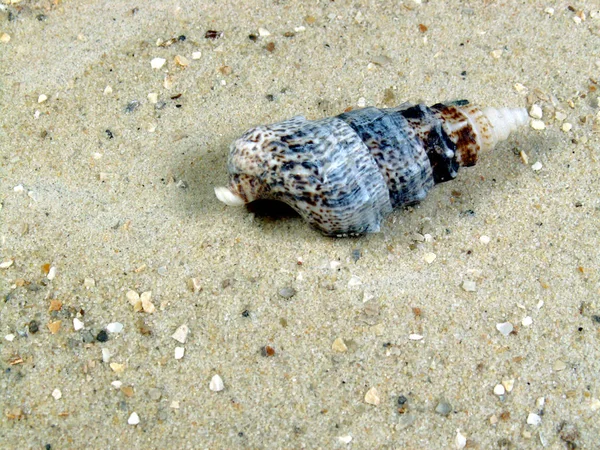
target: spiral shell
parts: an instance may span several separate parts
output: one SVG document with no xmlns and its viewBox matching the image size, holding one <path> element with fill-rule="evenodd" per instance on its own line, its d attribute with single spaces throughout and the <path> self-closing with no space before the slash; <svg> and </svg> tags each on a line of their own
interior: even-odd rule
<svg viewBox="0 0 600 450">
<path fill-rule="evenodd" d="M 278 200 L 289 205 L 309 223 L 327 235 L 338 236 L 378 232 L 382 221 L 394 208 L 423 200 L 434 184 L 456 178 L 459 166 L 470 166 L 476 163 L 480 151 L 490 150 L 517 128 L 528 123 L 527 111 L 522 108 L 480 109 L 464 100 L 431 106 L 406 104 L 394 108 L 382 109 L 371 107 L 351 111 L 332 117 L 311 121 L 299 116 L 278 123 L 252 128 L 232 144 L 228 160 L 229 186 L 215 188 L 216 198 L 229 205 L 243 205 L 258 199 Z"/>
</svg>

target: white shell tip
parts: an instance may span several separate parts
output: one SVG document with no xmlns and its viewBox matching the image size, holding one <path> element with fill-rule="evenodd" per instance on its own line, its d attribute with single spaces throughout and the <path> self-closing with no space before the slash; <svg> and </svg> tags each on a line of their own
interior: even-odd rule
<svg viewBox="0 0 600 450">
<path fill-rule="evenodd" d="M 214 190 L 217 199 L 229 206 L 241 206 L 245 204 L 244 200 L 238 195 L 233 193 L 229 188 L 221 186 L 222 187 L 215 187 Z"/>
</svg>

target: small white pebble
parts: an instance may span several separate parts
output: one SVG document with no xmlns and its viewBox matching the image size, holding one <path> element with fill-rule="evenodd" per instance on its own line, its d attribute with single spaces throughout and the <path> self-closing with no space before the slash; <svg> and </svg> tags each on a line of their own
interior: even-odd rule
<svg viewBox="0 0 600 450">
<path fill-rule="evenodd" d="M 526 327 L 530 326 L 533 322 L 533 320 L 530 316 L 526 316 L 524 319 L 523 317 L 522 324 L 525 328 Z"/>
<path fill-rule="evenodd" d="M 562 131 L 567 132 L 571 131 L 572 127 L 573 127 L 571 123 L 567 122 L 564 122 L 562 126 Z"/>
<path fill-rule="evenodd" d="M 185 344 L 189 333 L 189 329 L 187 325 L 183 324 L 184 325 L 179 326 L 175 332 L 171 337 L 177 341 L 183 344 Z"/>
<path fill-rule="evenodd" d="M 166 61 L 166 59 L 158 57 L 151 60 L 151 67 L 154 69 L 158 69 L 162 68 Z"/>
<path fill-rule="evenodd" d="M 303 26 L 298 26 L 294 28 L 294 31 L 297 32 L 302 32 L 306 30 L 307 29 Z"/>
<path fill-rule="evenodd" d="M 462 289 L 468 292 L 474 292 L 477 290 L 476 283 L 473 281 L 469 280 L 465 280 L 462 284 Z"/>
<path fill-rule="evenodd" d="M 499 59 L 502 55 L 503 51 L 500 49 L 498 49 L 491 52 L 491 56 L 496 59 Z"/>
<path fill-rule="evenodd" d="M 455 444 L 455 448 L 458 450 L 465 448 L 467 441 L 466 437 L 460 432 L 460 428 L 456 430 Z"/>
<path fill-rule="evenodd" d="M 179 360 L 183 358 L 184 357 L 185 349 L 184 347 L 175 347 L 174 356 L 176 360 Z"/>
<path fill-rule="evenodd" d="M 14 260 L 10 259 L 6 260 L 4 260 L 4 261 L 0 263 L 0 269 L 4 269 L 8 268 L 12 266 L 14 262 Z"/>
<path fill-rule="evenodd" d="M 209 385 L 209 389 L 212 391 L 217 392 L 222 391 L 224 388 L 224 384 L 222 378 L 217 374 L 215 374 L 212 378 Z"/>
<path fill-rule="evenodd" d="M 103 154 L 99 152 L 94 152 L 92 155 L 93 159 L 96 160 L 100 160 L 103 156 Z"/>
<path fill-rule="evenodd" d="M 197 51 L 192 53 L 192 58 L 193 60 L 197 60 L 201 58 L 202 54 L 200 51 Z"/>
<path fill-rule="evenodd" d="M 341 266 L 341 262 L 335 260 L 331 260 L 329 264 L 330 268 L 334 270 Z"/>
<path fill-rule="evenodd" d="M 11 37 L 10 35 L 6 33 L 2 33 L 0 36 L 0 43 L 8 43 L 10 41 Z"/>
<path fill-rule="evenodd" d="M 110 350 L 107 348 L 102 348 L 101 351 L 102 357 L 102 361 L 105 363 L 109 363 L 110 361 L 111 355 L 112 357 Z"/>
<path fill-rule="evenodd" d="M 523 84 L 519 83 L 515 83 L 513 87 L 517 92 L 522 93 L 527 91 L 527 89 Z"/>
<path fill-rule="evenodd" d="M 150 291 L 145 291 L 147 292 L 143 292 L 140 296 L 142 308 L 146 313 L 152 313 L 155 311 L 155 307 L 151 300 L 151 296 L 152 292 Z"/>
<path fill-rule="evenodd" d="M 505 322 L 503 323 L 498 323 L 497 322 L 496 327 L 499 332 L 505 336 L 509 336 L 510 334 L 514 329 L 513 325 L 509 322 Z"/>
<path fill-rule="evenodd" d="M 23 185 L 18 185 L 13 188 L 13 191 L 17 193 L 21 193 L 24 192 L 24 188 Z"/>
<path fill-rule="evenodd" d="M 530 413 L 527 418 L 527 424 L 536 426 L 540 425 L 542 421 L 541 417 L 537 414 L 533 413 Z"/>
<path fill-rule="evenodd" d="M 493 391 L 495 395 L 500 396 L 504 395 L 506 392 L 505 387 L 501 384 L 499 384 L 494 387 Z"/>
<path fill-rule="evenodd" d="M 258 33 L 259 31 L 259 36 L 264 37 L 270 36 L 271 34 L 267 29 L 263 28 L 259 28 Z"/>
<path fill-rule="evenodd" d="M 343 353 L 348 351 L 348 348 L 342 338 L 336 338 L 332 344 L 332 350 L 336 352 Z"/>
<path fill-rule="evenodd" d="M 75 331 L 78 331 L 84 328 L 84 322 L 77 318 L 74 318 L 73 321 L 73 326 Z"/>
<path fill-rule="evenodd" d="M 600 409 L 600 400 L 596 398 L 592 398 L 590 401 L 590 408 L 592 411 L 596 411 Z"/>
<path fill-rule="evenodd" d="M 135 412 L 134 412 L 129 416 L 128 420 L 128 424 L 131 425 L 136 425 L 140 423 L 140 419 L 137 413 Z"/>
<path fill-rule="evenodd" d="M 55 389 L 54 389 L 52 393 L 52 398 L 53 396 L 55 400 L 59 400 L 62 396 L 62 392 L 57 388 Z"/>
<path fill-rule="evenodd" d="M 576 24 L 578 24 L 582 23 L 582 21 L 581 17 L 577 16 L 573 16 L 572 19 Z"/>
<path fill-rule="evenodd" d="M 353 275 L 348 282 L 348 284 L 347 284 L 349 288 L 357 287 L 363 284 L 362 283 L 360 279 L 360 278 L 354 275 Z"/>
<path fill-rule="evenodd" d="M 544 304 L 544 301 L 542 300 L 540 300 L 536 306 L 538 310 L 542 308 Z"/>
<path fill-rule="evenodd" d="M 481 243 L 485 245 L 489 244 L 491 240 L 489 236 L 483 235 L 482 234 L 479 239 Z"/>
<path fill-rule="evenodd" d="M 42 103 L 46 101 L 48 99 L 47 95 L 43 94 L 42 94 L 40 95 L 39 95 L 38 99 L 38 103 Z"/>
<path fill-rule="evenodd" d="M 107 85 L 104 90 L 103 93 L 104 95 L 108 95 L 112 93 L 113 91 L 112 87 L 108 85 Z"/>
<path fill-rule="evenodd" d="M 564 361 L 560 360 L 556 360 L 554 364 L 553 365 L 553 370 L 556 371 L 561 371 L 566 369 L 567 367 L 566 363 Z"/>
<path fill-rule="evenodd" d="M 530 122 L 531 129 L 532 128 L 536 130 L 544 130 L 546 127 L 544 122 L 540 120 L 536 119 L 532 120 Z"/>
<path fill-rule="evenodd" d="M 340 436 L 338 437 L 338 441 L 343 444 L 349 444 L 352 440 L 353 439 L 351 435 L 347 435 L 345 436 Z"/>
<path fill-rule="evenodd" d="M 550 7 L 546 7 L 548 8 L 545 8 L 544 12 L 550 16 L 553 16 L 555 11 L 554 8 Z"/>
<path fill-rule="evenodd" d="M 179 409 L 180 407 L 179 401 L 174 400 L 170 403 L 170 407 L 174 409 Z"/>
<path fill-rule="evenodd" d="M 85 278 L 84 281 L 84 287 L 87 289 L 91 289 L 89 288 L 95 287 L 95 280 L 91 278 Z"/>
<path fill-rule="evenodd" d="M 418 341 L 423 339 L 423 336 L 418 334 L 410 334 L 409 336 L 409 340 L 411 340 Z"/>
<path fill-rule="evenodd" d="M 539 171 L 541 170 L 543 166 L 541 162 L 538 161 L 532 165 L 531 168 L 534 171 Z"/>
<path fill-rule="evenodd" d="M 112 322 L 107 325 L 106 330 L 111 333 L 120 333 L 123 329 L 124 327 L 122 323 L 116 322 Z"/>
<path fill-rule="evenodd" d="M 365 395 L 364 400 L 367 403 L 376 406 L 380 404 L 380 398 L 377 389 L 373 387 L 369 389 Z"/>
<path fill-rule="evenodd" d="M 53 280 L 56 276 L 57 272 L 57 270 L 55 266 L 51 266 L 47 275 L 47 279 L 49 280 Z"/>
<path fill-rule="evenodd" d="M 357 106 L 361 108 L 365 107 L 366 105 L 366 99 L 364 97 L 360 97 L 357 102 Z"/>
<path fill-rule="evenodd" d="M 532 118 L 536 119 L 540 119 L 542 118 L 543 114 L 542 110 L 540 106 L 536 104 L 533 104 L 530 109 L 529 112 L 529 114 Z"/>
<path fill-rule="evenodd" d="M 114 380 L 116 381 L 112 381 L 111 384 L 115 389 L 120 389 L 122 385 L 122 382 L 118 380 Z"/>
<path fill-rule="evenodd" d="M 34 113 L 34 119 L 39 119 L 39 118 L 41 114 L 42 113 L 38 110 L 37 109 Z"/>
<path fill-rule="evenodd" d="M 14 340 L 15 336 L 14 334 L 8 334 L 4 336 L 4 339 L 8 341 L 8 342 L 12 342 Z"/>
<path fill-rule="evenodd" d="M 538 397 L 536 400 L 536 406 L 538 409 L 542 409 L 544 407 L 545 403 L 545 397 Z"/>
<path fill-rule="evenodd" d="M 564 121 L 567 117 L 568 116 L 564 113 L 560 111 L 556 111 L 555 114 L 555 119 L 559 121 Z"/>
<path fill-rule="evenodd" d="M 423 258 L 424 261 L 429 264 L 433 263 L 436 258 L 437 257 L 435 253 L 433 253 L 429 252 L 424 255 Z"/>
<path fill-rule="evenodd" d="M 158 100 L 158 94 L 156 93 L 149 93 L 147 96 L 148 99 L 151 104 L 156 104 Z"/>
<path fill-rule="evenodd" d="M 502 384 L 507 392 L 511 392 L 513 390 L 515 381 L 514 379 L 503 379 L 502 382 Z"/>
</svg>

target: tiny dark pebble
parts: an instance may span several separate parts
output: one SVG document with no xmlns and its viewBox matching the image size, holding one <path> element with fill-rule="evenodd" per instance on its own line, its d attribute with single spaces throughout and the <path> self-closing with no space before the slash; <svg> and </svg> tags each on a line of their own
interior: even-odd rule
<svg viewBox="0 0 600 450">
<path fill-rule="evenodd" d="M 591 316 L 593 321 L 597 323 L 600 323 L 600 315 L 593 315 Z"/>
<path fill-rule="evenodd" d="M 288 299 L 293 297 L 297 292 L 294 288 L 290 287 L 283 287 L 285 288 L 281 288 L 278 292 L 281 297 Z"/>
<path fill-rule="evenodd" d="M 242 316 L 246 318 L 250 316 L 250 314 L 249 310 L 245 309 L 247 310 L 245 310 L 242 312 Z"/>
<path fill-rule="evenodd" d="M 475 216 L 475 212 L 473 210 L 469 209 L 461 212 L 461 216 L 468 216 L 472 217 Z"/>
<path fill-rule="evenodd" d="M 140 102 L 136 100 L 132 100 L 134 101 L 129 102 L 126 107 L 125 110 L 126 113 L 131 113 L 135 111 L 140 105 Z"/>
<path fill-rule="evenodd" d="M 261 354 L 263 357 L 267 357 L 274 356 L 275 354 L 275 350 L 273 347 L 269 346 L 265 346 L 261 348 Z"/>
<path fill-rule="evenodd" d="M 231 286 L 232 284 L 232 280 L 230 279 L 224 279 L 221 283 L 221 287 L 222 289 L 226 289 L 226 288 Z"/>
<path fill-rule="evenodd" d="M 578 201 L 576 202 L 575 202 L 574 206 L 578 208 L 583 206 L 583 203 L 579 201 Z"/>
<path fill-rule="evenodd" d="M 108 138 L 111 139 L 115 138 L 114 137 L 114 134 L 112 133 L 110 129 L 106 129 L 105 132 L 106 133 Z"/>
<path fill-rule="evenodd" d="M 51 444 L 46 444 L 45 446 L 45 450 L 51 450 L 52 447 Z"/>
<path fill-rule="evenodd" d="M 272 94 L 268 94 L 265 96 L 267 100 L 272 102 L 273 100 L 274 102 L 274 95 Z"/>
<path fill-rule="evenodd" d="M 47 16 L 43 14 L 40 14 L 36 16 L 36 19 L 39 21 L 45 21 L 47 20 Z"/>
<path fill-rule="evenodd" d="M 284 37 L 289 38 L 296 36 L 294 32 L 289 32 L 289 31 L 284 33 Z"/>
<path fill-rule="evenodd" d="M 180 104 L 176 104 L 176 106 L 175 104 L 176 108 L 180 108 L 183 106 Z"/>
<path fill-rule="evenodd" d="M 352 252 L 352 257 L 354 261 L 355 262 L 356 262 L 360 259 L 362 255 L 361 254 L 361 250 L 359 249 L 354 249 Z"/>
<path fill-rule="evenodd" d="M 400 395 L 398 398 L 398 405 L 403 406 L 408 400 L 404 395 Z"/>
<path fill-rule="evenodd" d="M 15 17 L 13 13 L 11 12 L 13 11 L 9 11 L 7 17 L 8 21 L 11 22 L 9 21 L 14 21 L 15 19 Z"/>
<path fill-rule="evenodd" d="M 180 98 L 182 95 L 182 93 L 177 94 L 176 95 L 169 97 L 173 100 Z"/>
<path fill-rule="evenodd" d="M 239 432 L 238 435 L 239 437 L 243 437 L 244 435 L 244 433 L 243 432 Z"/>
<path fill-rule="evenodd" d="M 462 71 L 460 75 L 462 76 L 460 77 L 466 78 L 467 74 L 467 71 Z"/>
<path fill-rule="evenodd" d="M 38 332 L 39 330 L 39 323 L 35 320 L 31 320 L 28 325 L 28 329 L 31 334 L 34 334 Z"/>
<path fill-rule="evenodd" d="M 223 32 L 221 32 L 214 30 L 208 30 L 205 34 L 204 38 L 205 37 L 207 39 L 211 39 L 213 40 L 221 38 L 223 36 Z"/>
<path fill-rule="evenodd" d="M 184 42 L 186 40 L 186 36 L 184 35 L 180 35 L 178 38 L 178 39 L 180 42 Z"/>
<path fill-rule="evenodd" d="M 99 342 L 106 342 L 108 339 L 108 333 L 105 331 L 107 330 L 102 330 L 97 334 L 96 339 Z"/>
<path fill-rule="evenodd" d="M 274 42 L 270 42 L 266 44 L 265 49 L 270 52 L 273 52 L 275 49 L 275 44 Z"/>
<path fill-rule="evenodd" d="M 251 33 L 248 37 L 251 41 L 256 42 L 258 38 L 256 35 L 252 34 Z"/>
</svg>

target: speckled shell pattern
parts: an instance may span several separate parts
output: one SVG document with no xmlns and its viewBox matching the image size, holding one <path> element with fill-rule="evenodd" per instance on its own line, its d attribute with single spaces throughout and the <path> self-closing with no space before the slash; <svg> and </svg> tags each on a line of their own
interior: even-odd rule
<svg viewBox="0 0 600 450">
<path fill-rule="evenodd" d="M 372 107 L 349 111 L 337 116 L 312 121 L 299 116 L 275 124 L 259 126 L 249 130 L 232 144 L 228 162 L 229 182 L 228 189 L 242 204 L 261 199 L 270 199 L 284 202 L 297 211 L 305 220 L 325 234 L 334 236 L 355 235 L 379 231 L 382 221 L 394 208 L 422 201 L 434 184 L 456 178 L 460 165 L 469 166 L 476 163 L 480 150 L 492 147 L 498 140 L 486 115 L 465 100 L 432 106 L 404 104 L 398 107 L 383 109 Z"/>
</svg>

